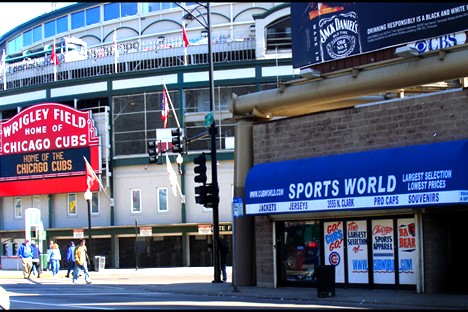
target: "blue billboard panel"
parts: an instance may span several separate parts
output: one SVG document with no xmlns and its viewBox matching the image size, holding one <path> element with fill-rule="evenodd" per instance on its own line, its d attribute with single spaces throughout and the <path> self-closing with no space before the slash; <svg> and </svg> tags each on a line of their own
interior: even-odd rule
<svg viewBox="0 0 468 312">
<path fill-rule="evenodd" d="M 468 140 L 456 141 L 364 152 L 267 163 L 255 165 L 248 173 L 245 185 L 246 214 L 298 213 L 303 212 L 390 208 L 439 205 L 445 204 L 468 203 Z"/>
<path fill-rule="evenodd" d="M 380 3 L 338 2 L 315 3 L 307 2 L 291 2 L 292 47 L 293 67 L 298 68 L 386 48 L 422 39 L 468 30 L 468 3 L 458 2 L 431 2 L 427 3 L 413 2 Z"/>
</svg>

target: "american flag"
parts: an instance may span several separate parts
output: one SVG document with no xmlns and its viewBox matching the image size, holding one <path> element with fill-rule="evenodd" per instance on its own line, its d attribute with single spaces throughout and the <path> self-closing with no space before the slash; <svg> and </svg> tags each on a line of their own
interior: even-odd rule
<svg viewBox="0 0 468 312">
<path fill-rule="evenodd" d="M 161 118 L 164 124 L 164 128 L 168 127 L 167 126 L 167 122 L 169 111 L 169 109 L 167 97 L 166 90 L 165 86 L 164 85 L 163 91 L 162 104 L 161 108 L 162 108 L 161 114 Z"/>
</svg>

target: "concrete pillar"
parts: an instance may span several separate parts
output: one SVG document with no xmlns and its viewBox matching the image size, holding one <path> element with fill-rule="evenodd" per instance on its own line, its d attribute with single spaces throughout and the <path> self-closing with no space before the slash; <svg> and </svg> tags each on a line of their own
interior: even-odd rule
<svg viewBox="0 0 468 312">
<path fill-rule="evenodd" d="M 233 218 L 234 227 L 233 238 L 233 253 L 236 258 L 233 267 L 233 282 L 234 286 L 251 286 L 256 284 L 255 263 L 255 221 L 253 216 L 244 216 Z M 253 165 L 253 150 L 252 121 L 243 119 L 238 121 L 235 132 L 234 194 L 234 197 L 238 197 L 242 198 L 245 213 L 245 203 L 244 192 L 246 176 Z"/>
</svg>

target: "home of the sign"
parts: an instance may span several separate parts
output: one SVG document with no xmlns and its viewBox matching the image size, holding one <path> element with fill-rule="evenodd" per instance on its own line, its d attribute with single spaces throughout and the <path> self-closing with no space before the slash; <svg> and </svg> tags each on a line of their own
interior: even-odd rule
<svg viewBox="0 0 468 312">
<path fill-rule="evenodd" d="M 18 163 L 16 166 L 16 175 L 31 174 L 42 174 L 52 172 L 52 173 L 65 172 L 72 170 L 73 167 L 71 159 L 64 159 L 64 151 L 59 152 L 41 153 L 23 155 L 23 163 Z"/>
</svg>

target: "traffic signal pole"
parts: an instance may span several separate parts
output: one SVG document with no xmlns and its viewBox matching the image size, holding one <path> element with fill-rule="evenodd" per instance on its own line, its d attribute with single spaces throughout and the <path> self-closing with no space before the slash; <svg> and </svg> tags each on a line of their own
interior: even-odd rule
<svg viewBox="0 0 468 312">
<path fill-rule="evenodd" d="M 212 177 L 211 184 L 209 187 L 205 187 L 205 190 L 211 190 L 212 195 L 206 198 L 211 198 L 213 215 L 213 250 L 214 258 L 214 282 L 221 283 L 221 274 L 218 243 L 219 239 L 219 190 L 217 172 L 217 156 L 216 141 L 217 129 L 215 121 L 214 117 L 209 129 L 209 131 L 211 142 L 211 155 Z M 190 12 L 182 6 L 176 2 L 175 4 L 188 13 L 184 17 L 184 18 L 197 20 L 208 32 L 208 52 L 209 74 L 209 89 L 210 109 L 212 114 L 214 114 L 215 105 L 214 96 L 214 72 L 212 46 L 211 19 L 211 15 L 210 2 L 206 2 L 205 4 L 197 2 L 197 7 Z M 206 23 L 204 23 L 196 16 L 191 13 L 195 10 L 198 10 L 198 5 L 204 7 L 206 10 L 206 21 L 203 14 L 200 15 Z"/>
<path fill-rule="evenodd" d="M 211 157 L 212 179 L 211 184 L 213 191 L 213 205 L 212 209 L 213 213 L 213 242 L 214 264 L 214 283 L 221 283 L 221 274 L 218 241 L 219 243 L 219 193 L 217 169 L 217 159 L 216 138 L 217 130 L 215 122 L 215 117 L 210 126 L 209 132 L 211 140 Z M 212 48 L 211 18 L 210 3 L 206 2 L 207 20 L 208 42 L 209 83 L 210 103 L 211 112 L 214 114 L 214 107 L 215 103 L 214 98 L 214 72 Z"/>
</svg>

